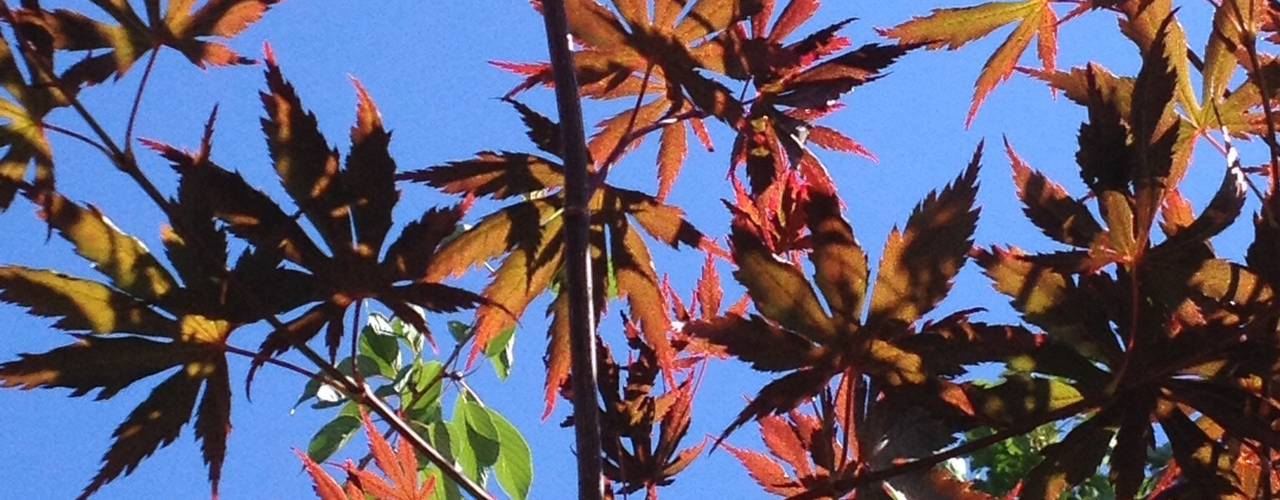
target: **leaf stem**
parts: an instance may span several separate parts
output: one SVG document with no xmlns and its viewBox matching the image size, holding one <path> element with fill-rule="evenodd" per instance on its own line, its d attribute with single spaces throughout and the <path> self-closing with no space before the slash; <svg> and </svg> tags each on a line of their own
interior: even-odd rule
<svg viewBox="0 0 1280 500">
<path fill-rule="evenodd" d="M 322 381 L 327 378 L 316 372 L 313 372 L 295 364 L 275 358 L 268 358 L 265 363 L 274 365 L 294 372 L 313 380 L 318 380 Z M 224 344 L 224 350 L 228 353 L 234 354 L 252 359 L 257 358 L 257 353 L 244 349 Z"/>
<path fill-rule="evenodd" d="M 80 141 L 96 149 L 109 157 L 111 154 L 103 145 L 84 135 L 78 132 L 48 123 L 41 123 L 42 127 L 48 130 L 65 135 L 69 137 Z"/>
<path fill-rule="evenodd" d="M 159 52 L 158 48 L 153 48 L 149 56 L 136 92 L 128 119 L 124 139 L 124 149 L 125 153 L 132 157 L 132 139 L 135 128 L 136 119 L 138 115 L 145 90 L 153 70 Z"/>
<path fill-rule="evenodd" d="M 565 241 L 566 251 L 565 276 L 570 312 L 571 373 L 578 472 L 578 500 L 597 500 L 603 497 L 603 465 L 601 455 L 602 448 L 598 406 L 595 317 L 589 250 L 590 228 L 587 153 L 579 89 L 573 61 L 565 2 L 561 0 L 542 0 L 543 15 L 552 68 L 556 83 L 555 92 L 561 127 L 565 176 Z"/>
<path fill-rule="evenodd" d="M 122 151 L 93 115 L 78 98 L 77 93 L 58 78 L 51 65 L 51 60 L 48 65 L 31 53 L 33 43 L 24 38 L 21 30 L 14 30 L 14 36 L 20 48 L 20 52 L 33 74 L 33 79 L 54 87 L 93 131 L 105 148 L 109 160 L 120 170 L 130 177 L 165 214 L 169 215 L 172 210 L 169 202 L 159 190 L 141 170 L 132 154 Z M 11 26 L 19 25 L 7 9 L 0 13 Z"/>
</svg>

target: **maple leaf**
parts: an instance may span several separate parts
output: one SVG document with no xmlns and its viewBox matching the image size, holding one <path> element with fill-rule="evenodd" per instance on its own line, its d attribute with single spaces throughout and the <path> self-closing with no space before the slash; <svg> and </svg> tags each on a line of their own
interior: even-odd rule
<svg viewBox="0 0 1280 500">
<path fill-rule="evenodd" d="M 688 467 L 704 450 L 705 441 L 681 450 L 680 445 L 690 429 L 696 374 L 696 368 L 678 369 L 685 377 L 660 395 L 655 389 L 660 373 L 667 380 L 673 379 L 659 363 L 655 350 L 647 345 L 636 323 L 624 317 L 625 336 L 633 352 L 625 366 L 618 365 L 604 340 L 600 340 L 600 367 L 598 371 L 599 389 L 604 405 L 601 411 L 602 448 L 604 453 L 604 472 L 607 479 L 621 485 L 620 493 L 627 494 L 646 489 L 648 498 L 656 500 L 658 488 L 673 483 L 677 475 Z M 624 370 L 627 375 L 624 383 L 621 374 Z M 566 425 L 573 421 L 571 416 Z"/>
<path fill-rule="evenodd" d="M 972 489 L 972 485 L 941 469 L 930 469 L 900 476 L 884 482 L 866 482 L 855 490 L 853 486 L 868 470 L 888 467 L 896 458 L 926 455 L 953 439 L 938 419 L 918 406 L 920 399 L 899 396 L 869 402 L 876 409 L 867 420 L 863 401 L 855 397 L 861 376 L 845 374 L 833 395 L 828 389 L 819 394 L 814 415 L 794 409 L 784 414 L 765 416 L 758 420 L 762 441 L 772 458 L 762 453 L 725 444 L 725 448 L 746 468 L 750 476 L 767 492 L 781 497 L 807 499 L 840 498 L 893 490 L 908 498 L 949 498 L 961 500 L 990 500 L 990 496 Z"/>
<path fill-rule="evenodd" d="M 422 277 L 430 282 L 460 275 L 497 257 L 503 259 L 482 294 L 486 302 L 477 308 L 472 359 L 499 333 L 514 326 L 531 302 L 559 280 L 564 257 L 562 207 L 563 167 L 555 160 L 525 153 L 481 152 L 476 158 L 399 174 L 398 179 L 424 183 L 448 193 L 472 197 L 489 196 L 499 200 L 519 196 L 523 199 L 482 218 L 477 224 L 440 247 Z M 671 322 L 664 309 L 659 279 L 653 267 L 651 255 L 641 231 L 670 247 L 703 245 L 704 236 L 683 218 L 683 212 L 643 193 L 603 184 L 588 202 L 592 215 L 590 253 L 597 318 L 605 314 L 607 277 L 614 276 L 619 298 L 625 299 L 647 342 L 655 351 L 661 366 L 669 366 L 676 356 L 668 337 Z M 567 295 L 562 286 L 547 312 L 552 317 L 547 354 L 546 416 L 554 409 L 556 393 L 569 372 Z M 532 130 L 533 137 L 551 137 Z"/>
<path fill-rule="evenodd" d="M 221 293 L 227 282 L 226 274 L 192 276 L 177 266 L 185 283 L 180 284 L 136 238 L 122 232 L 97 209 L 78 205 L 52 192 L 35 195 L 45 221 L 111 281 L 109 285 L 49 271 L 0 265 L 0 301 L 26 306 L 32 315 L 57 318 L 52 326 L 75 334 L 77 342 L 40 354 L 22 354 L 20 359 L 0 364 L 0 386 L 28 389 L 58 387 L 72 389 L 72 396 L 82 396 L 98 389 L 96 399 L 107 399 L 144 378 L 171 372 L 116 430 L 102 467 L 80 496 L 87 497 L 122 474 L 128 474 L 157 449 L 171 443 L 196 413 L 195 432 L 202 445 L 214 497 L 217 493 L 230 425 L 231 395 L 225 350 L 227 338 L 238 326 L 257 320 L 248 316 L 245 297 Z M 162 238 L 171 256 L 185 253 L 187 244 L 199 237 L 193 225 L 175 222 Z M 262 269 L 263 279 L 281 278 L 287 272 Z M 193 220 L 200 218 L 197 211 L 183 212 Z M 225 241 L 212 252 L 225 254 Z M 237 268 L 232 274 L 261 271 Z"/>
<path fill-rule="evenodd" d="M 566 3 L 570 32 L 584 47 L 573 54 L 582 96 L 600 99 L 635 98 L 634 106 L 600 122 L 587 147 L 597 164 L 612 164 L 639 145 L 646 134 L 660 130 L 662 137 L 658 155 L 659 185 L 658 198 L 663 200 L 670 191 L 687 153 L 686 122 L 708 150 L 713 147 L 701 118 L 712 115 L 729 123 L 736 123 L 742 115 L 742 105 L 724 85 L 701 74 L 705 62 L 694 56 L 700 49 L 711 45 L 707 38 L 732 27 L 759 9 L 756 0 L 699 0 L 682 16 L 684 5 L 670 0 L 658 0 L 653 4 L 655 16 L 650 17 L 650 1 L 615 3 L 617 14 L 593 0 L 573 0 Z M 539 83 L 550 85 L 553 81 L 550 65 L 494 62 L 496 66 L 527 76 L 526 80 L 509 93 L 510 97 Z M 643 102 L 651 94 L 655 99 Z"/>
<path fill-rule="evenodd" d="M 1033 37 L 1038 39 L 1038 56 L 1047 72 L 1056 68 L 1058 17 L 1052 7 L 1052 0 L 1023 0 L 1014 2 L 990 2 L 968 7 L 936 9 L 928 16 L 914 18 L 892 28 L 879 30 L 882 35 L 894 39 L 903 44 L 924 44 L 931 50 L 944 49 L 955 50 L 973 41 L 987 36 L 1001 27 L 1016 23 L 1016 27 L 986 62 L 976 82 L 972 103 L 966 118 L 966 127 L 971 125 L 986 97 L 1001 83 L 1010 77 L 1021 55 L 1030 45 Z"/>
<path fill-rule="evenodd" d="M 1046 458 L 1023 482 L 1021 498 L 1053 498 L 1093 474 L 1107 455 L 1118 498 L 1134 498 L 1143 480 L 1149 445 L 1157 423 L 1172 444 L 1176 462 L 1186 470 L 1187 489 L 1205 497 L 1239 490 L 1233 471 L 1215 456 L 1230 463 L 1235 452 L 1223 449 L 1188 416 L 1195 413 L 1239 436 L 1258 443 L 1272 443 L 1280 436 L 1242 408 L 1271 407 L 1255 386 L 1268 370 L 1252 361 L 1259 352 L 1272 353 L 1268 310 L 1276 295 L 1264 279 L 1247 268 L 1216 257 L 1209 241 L 1235 221 L 1243 209 L 1246 182 L 1238 161 L 1229 161 L 1220 188 L 1198 216 L 1172 185 L 1178 131 L 1187 129 L 1170 111 L 1177 94 L 1175 70 L 1160 47 L 1167 35 L 1154 38 L 1138 79 L 1126 82 L 1091 66 L 1060 80 L 1069 98 L 1087 102 L 1090 121 L 1082 126 L 1077 160 L 1106 227 L 1083 205 L 1008 149 L 1027 216 L 1048 235 L 1078 250 L 1036 256 L 997 247 L 973 252 L 976 261 L 1027 322 L 1045 330 L 1046 353 L 1010 365 L 1016 372 L 994 387 L 964 387 L 978 415 L 996 428 L 1075 412 L 1087 415 L 1061 442 L 1043 450 Z M 1165 241 L 1152 243 L 1149 230 L 1158 210 L 1164 212 Z M 1114 276 L 1104 270 L 1114 264 Z"/>
<path fill-rule="evenodd" d="M 252 60 L 241 56 L 225 45 L 204 39 L 208 37 L 227 38 L 235 37 L 260 19 L 278 0 L 207 0 L 197 7 L 194 0 L 171 1 L 162 11 L 159 1 L 146 1 L 145 19 L 126 0 L 94 2 L 115 24 L 96 20 L 79 12 L 65 9 L 44 10 L 37 6 L 12 10 L 14 25 L 20 29 L 39 29 L 48 34 L 49 42 L 54 49 L 72 51 L 105 51 L 97 54 L 92 53 L 66 70 L 61 78 L 75 82 L 98 83 L 113 75 L 121 77 L 148 52 L 166 46 L 177 50 L 199 67 L 251 64 Z"/>
<path fill-rule="evenodd" d="M 255 265 L 275 267 L 284 259 L 305 270 L 303 280 L 312 293 L 288 302 L 288 307 L 267 310 L 270 315 L 311 303 L 310 307 L 264 340 L 255 367 L 269 357 L 306 342 L 323 330 L 331 358 L 335 355 L 343 333 L 342 319 L 349 307 L 364 299 L 376 299 L 415 327 L 429 334 L 425 319 L 413 306 L 430 311 L 454 311 L 483 304 L 486 299 L 467 291 L 419 278 L 431 261 L 431 253 L 453 230 L 467 208 L 463 205 L 443 210 L 432 209 L 403 229 L 400 235 L 383 250 L 398 194 L 394 187 L 395 163 L 388 151 L 390 133 L 384 129 L 379 112 L 364 88 L 355 82 L 359 99 L 356 122 L 351 131 L 351 148 L 343 169 L 338 155 L 319 132 L 315 116 L 305 110 L 292 86 L 285 80 L 268 47 L 266 76 L 269 90 L 261 95 L 268 115 L 261 120 L 278 176 L 295 204 L 320 236 L 330 253 L 326 254 L 301 225 L 266 195 L 247 184 L 239 174 L 225 170 L 209 161 L 207 134 L 200 153 L 195 155 L 155 142 L 145 143 L 171 161 L 183 185 L 199 186 L 190 203 L 202 205 L 232 233 L 250 242 L 262 261 Z M 278 294 L 297 296 L 290 290 L 259 281 L 264 298 Z"/>
<path fill-rule="evenodd" d="M 27 77 L 21 72 L 8 41 L 0 36 L 0 84 L 9 97 L 0 99 L 0 119 L 6 122 L 0 128 L 0 146 L 7 149 L 0 158 L 0 211 L 7 210 L 18 192 L 27 183 L 28 171 L 33 171 L 31 186 L 39 191 L 54 190 L 54 167 L 52 157 L 53 152 L 43 125 L 44 117 L 55 108 L 67 105 L 62 93 L 48 85 L 36 84 L 41 81 L 38 77 L 29 82 Z M 52 54 L 42 52 L 34 56 L 52 58 Z"/>
<path fill-rule="evenodd" d="M 915 209 L 904 230 L 895 230 L 888 240 L 865 322 L 861 311 L 867 295 L 869 269 L 866 254 L 858 244 L 848 223 L 841 216 L 835 192 L 812 188 L 804 207 L 813 250 L 808 256 L 814 267 L 814 280 L 831 310 L 829 315 L 800 269 L 777 258 L 760 237 L 760 230 L 745 212 L 733 208 L 732 251 L 738 269 L 734 275 L 750 294 L 760 315 L 733 314 L 690 324 L 689 331 L 762 371 L 790 372 L 765 386 L 723 433 L 721 439 L 750 419 L 785 412 L 818 393 L 833 376 L 854 368 L 891 388 L 925 384 L 930 378 L 919 355 L 903 349 L 899 342 L 915 333 L 915 324 L 944 297 L 967 254 L 976 222 L 976 178 L 981 149 L 980 145 L 964 173 L 941 193 L 931 194 Z"/>
<path fill-rule="evenodd" d="M 435 490 L 435 478 L 429 478 L 418 486 L 418 461 L 413 447 L 402 441 L 397 448 L 391 446 L 373 424 L 368 415 L 362 411 L 361 415 L 371 454 L 376 465 L 385 477 L 381 477 L 367 470 L 357 467 L 349 459 L 343 467 L 348 475 L 346 487 L 340 486 L 337 481 L 306 454 L 295 450 L 313 481 L 317 497 L 323 500 L 338 500 L 363 499 L 370 496 L 383 500 L 424 500 L 432 498 Z"/>
</svg>

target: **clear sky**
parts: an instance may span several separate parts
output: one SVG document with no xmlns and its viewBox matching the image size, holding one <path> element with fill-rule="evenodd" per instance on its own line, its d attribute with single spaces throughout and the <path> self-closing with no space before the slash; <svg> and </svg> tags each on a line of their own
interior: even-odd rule
<svg viewBox="0 0 1280 500">
<path fill-rule="evenodd" d="M 354 118 L 355 96 L 347 75 L 359 78 L 375 98 L 393 135 L 392 150 L 402 171 L 465 158 L 479 150 L 532 150 L 514 113 L 497 99 L 520 80 L 486 64 L 490 60 L 535 61 L 547 58 L 541 20 L 524 1 L 415 1 L 287 0 L 231 46 L 256 58 L 269 40 L 284 70 L 332 142 L 347 150 L 346 133 Z M 878 165 L 857 157 L 821 153 L 848 206 L 846 214 L 874 262 L 888 233 L 928 191 L 940 187 L 960 173 L 978 140 L 988 140 L 981 180 L 978 244 L 1006 243 L 1037 251 L 1054 248 L 1021 216 L 1000 141 L 1005 134 L 1026 160 L 1078 194 L 1084 193 L 1074 166 L 1075 136 L 1084 112 L 1063 98 L 1054 100 L 1043 86 L 1019 75 L 995 91 L 969 131 L 963 125 L 977 72 L 1008 30 L 956 52 L 912 52 L 892 68 L 888 77 L 856 90 L 845 99 L 848 108 L 824 122 L 851 135 L 880 156 Z M 156 383 L 147 379 L 106 402 L 65 397 L 66 391 L 0 391 L 0 481 L 6 498 L 70 498 L 94 475 L 113 430 Z M 199 71 L 174 52 L 164 51 L 143 105 L 137 135 L 194 148 L 211 107 L 220 105 L 213 157 L 220 165 L 239 170 L 278 199 L 286 199 L 272 171 L 259 127 L 261 66 Z M 222 490 L 226 500 L 309 497 L 310 484 L 291 449 L 302 448 L 333 412 L 289 411 L 306 381 L 292 373 L 267 367 L 258 375 L 252 403 L 241 390 L 246 363 L 233 357 L 233 425 Z M 556 425 L 568 412 L 566 403 L 546 422 L 541 422 L 545 297 L 531 306 L 518 331 L 516 366 L 510 381 L 500 384 L 487 368 L 470 379 L 477 391 L 526 433 L 535 453 L 534 498 L 570 498 L 573 494 L 572 433 Z M 158 250 L 159 214 L 138 189 L 89 148 L 57 138 L 55 146 L 61 188 L 73 199 L 92 201 L 124 229 Z M 189 427 L 177 442 L 100 492 L 98 499 L 197 498 L 207 496 L 204 467 Z M 717 199 L 732 196 L 725 176 L 731 137 L 722 125 L 712 125 L 717 152 L 693 151 L 670 200 L 684 207 L 700 230 L 716 236 L 727 233 L 727 215 Z M 0 263 L 53 268 L 88 278 L 96 274 L 57 237 L 47 241 L 31 205 L 20 202 L 0 217 Z M 733 361 L 712 363 L 698 398 L 689 443 L 719 432 L 768 379 Z M 1117 33 L 1113 15 L 1098 12 L 1066 26 L 1061 33 L 1063 68 L 1096 59 L 1117 73 L 1133 74 L 1139 64 L 1135 49 Z M 846 17 L 860 18 L 845 30 L 857 45 L 880 40 L 871 28 L 891 26 L 939 6 L 967 5 L 971 2 L 883 2 L 828 0 L 819 18 L 800 31 L 803 35 Z M 668 498 L 687 498 L 708 491 L 752 499 L 763 495 L 728 453 L 717 452 L 698 461 L 662 494 Z M 66 344 L 71 339 L 12 306 L 0 305 L 0 361 Z M 989 307 L 988 321 L 1012 321 L 1010 310 L 972 264 L 964 269 L 954 292 L 935 315 L 973 306 Z M 140 69 L 120 81 L 86 91 L 87 104 L 119 138 Z M 1222 161 L 1210 148 L 1200 148 L 1185 191 L 1196 207 L 1203 207 L 1221 177 Z M 618 168 L 611 182 L 653 193 L 656 187 L 652 141 Z M 702 255 L 654 249 L 659 268 L 682 290 L 691 290 Z M 450 200 L 417 185 L 403 185 L 397 223 Z M 1188 2 L 1180 14 L 1196 48 L 1207 36 L 1207 2 Z M 1217 249 L 1228 258 L 1240 259 L 1248 225 L 1239 223 L 1218 240 Z M 144 167 L 171 193 L 174 179 L 161 159 L 140 151 Z M 538 89 L 525 94 L 528 104 L 548 115 L 555 115 L 549 91 Z M 588 102 L 591 121 L 618 112 L 625 104 Z M 266 326 L 232 337 L 238 347 L 255 348 Z M 753 425 L 731 437 L 733 444 L 759 448 Z M 72 114 L 60 112 L 49 121 L 75 129 L 85 129 Z M 435 317 L 432 325 L 442 334 L 446 317 Z M 741 290 L 729 281 L 727 297 L 736 298 Z M 356 440 L 348 450 L 361 454 L 364 441 Z M 483 283 L 474 276 L 462 284 L 476 288 Z M 721 264 L 721 274 L 728 280 L 731 268 Z"/>
</svg>

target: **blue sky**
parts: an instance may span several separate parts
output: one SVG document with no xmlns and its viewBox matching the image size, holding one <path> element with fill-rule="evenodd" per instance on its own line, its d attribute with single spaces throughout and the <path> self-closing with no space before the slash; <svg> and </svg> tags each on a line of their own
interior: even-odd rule
<svg viewBox="0 0 1280 500">
<path fill-rule="evenodd" d="M 266 40 L 328 137 L 344 151 L 356 101 L 348 75 L 359 78 L 379 103 L 386 125 L 394 131 L 392 150 L 402 171 L 465 158 L 480 150 L 531 150 L 515 113 L 497 99 L 520 80 L 488 65 L 487 60 L 535 61 L 546 59 L 541 19 L 524 2 L 285 1 L 262 21 L 231 45 L 256 58 Z M 970 130 L 963 127 L 974 79 L 1007 30 L 956 52 L 917 52 L 909 54 L 882 80 L 856 90 L 845 99 L 848 108 L 824 122 L 854 137 L 881 157 L 878 165 L 852 156 L 821 154 L 839 187 L 856 233 L 875 261 L 886 236 L 925 194 L 956 177 L 979 140 L 988 141 L 981 180 L 978 244 L 1008 243 L 1032 250 L 1051 250 L 1052 245 L 1021 217 L 1000 140 L 1005 134 L 1025 159 L 1078 194 L 1084 192 L 1074 168 L 1075 134 L 1084 116 L 1080 109 L 1025 77 L 1016 76 L 991 96 Z M 146 380 L 105 403 L 65 397 L 65 391 L 0 391 L 0 483 L 11 498 L 72 498 L 95 473 L 115 427 L 155 383 Z M 220 106 L 214 161 L 238 170 L 280 200 L 285 199 L 271 169 L 257 119 L 263 114 L 256 94 L 263 86 L 260 66 L 199 71 L 174 52 L 163 51 L 140 115 L 137 136 L 194 148 L 211 107 Z M 332 412 L 289 411 L 305 381 L 283 370 L 265 369 L 257 376 L 253 402 L 246 401 L 238 382 L 222 492 L 225 499 L 294 498 L 310 496 L 310 485 L 291 449 L 303 448 Z M 540 422 L 545 298 L 531 306 L 518 331 L 516 366 L 510 381 L 499 384 L 488 369 L 477 371 L 471 385 L 524 432 L 535 452 L 534 498 L 568 498 L 573 492 L 572 433 L 555 425 L 568 413 L 566 403 L 546 422 Z M 136 187 L 89 148 L 57 138 L 55 146 L 62 190 L 74 199 L 92 201 L 127 231 L 158 249 L 159 214 Z M 97 498 L 198 498 L 208 494 L 199 452 L 189 428 L 178 441 L 102 491 Z M 705 233 L 724 235 L 728 217 L 716 199 L 732 196 L 725 175 L 731 138 L 723 126 L 712 124 L 716 153 L 694 149 L 671 197 Z M 47 241 L 30 205 L 20 202 L 0 217 L 0 263 L 53 268 L 88 278 L 96 274 L 59 239 Z M 717 362 L 708 371 L 695 410 L 691 441 L 719 432 L 767 379 L 734 362 Z M 1067 25 L 1061 33 L 1063 68 L 1095 59 L 1117 73 L 1134 74 L 1139 60 L 1130 43 L 1119 35 L 1112 15 L 1099 12 Z M 858 44 L 879 40 L 871 28 L 891 26 L 935 7 L 968 4 L 959 2 L 859 2 L 831 0 L 803 34 L 849 16 L 861 18 L 844 31 Z M 700 460 L 663 493 L 668 498 L 686 498 L 705 490 L 751 498 L 763 495 L 727 453 L 717 452 Z M 69 338 L 12 306 L 0 305 L 0 360 L 65 344 Z M 970 264 L 938 313 L 976 306 L 989 307 L 988 321 L 1012 321 L 1011 311 Z M 120 81 L 86 91 L 87 105 L 120 137 L 140 69 Z M 1202 207 L 1221 177 L 1222 161 L 1210 148 L 1200 148 L 1185 191 L 1195 206 Z M 611 175 L 611 182 L 653 193 L 655 187 L 652 140 Z M 678 290 L 691 290 L 702 255 L 655 249 L 660 272 L 669 273 Z M 401 223 L 448 199 L 417 185 L 404 185 L 396 220 Z M 1205 2 L 1188 2 L 1180 15 L 1196 47 L 1204 46 L 1208 8 Z M 1237 224 L 1217 241 L 1218 252 L 1238 260 L 1248 236 L 1247 224 Z M 144 167 L 170 193 L 174 180 L 160 159 L 140 151 Z M 525 94 L 527 104 L 554 116 L 550 92 L 538 89 Z M 622 103 L 586 103 L 591 122 L 622 110 Z M 758 447 L 752 425 L 732 437 L 733 444 Z M 254 348 L 264 327 L 232 339 L 240 347 Z M 62 112 L 49 120 L 57 125 L 85 129 L 73 115 Z M 247 364 L 233 358 L 233 380 L 242 380 Z M 740 288 L 726 282 L 729 297 L 737 298 Z M 477 288 L 482 282 L 474 276 L 462 283 Z M 435 330 L 444 333 L 444 318 L 435 318 Z"/>
</svg>

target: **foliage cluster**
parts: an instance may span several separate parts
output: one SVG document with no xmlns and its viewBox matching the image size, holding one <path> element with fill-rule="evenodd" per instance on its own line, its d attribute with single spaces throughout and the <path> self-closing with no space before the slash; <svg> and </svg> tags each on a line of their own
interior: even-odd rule
<svg viewBox="0 0 1280 500">
<path fill-rule="evenodd" d="M 605 478 L 613 495 L 643 491 L 654 499 L 709 448 L 723 446 L 765 492 L 789 498 L 1058 498 L 1078 487 L 1120 498 L 1270 498 L 1278 486 L 1273 451 L 1280 443 L 1276 381 L 1280 351 L 1280 152 L 1273 109 L 1280 86 L 1280 62 L 1258 45 L 1280 42 L 1280 6 L 1260 1 L 1217 0 L 1207 46 L 1191 47 L 1172 0 L 1016 0 L 937 10 L 881 31 L 884 40 L 857 46 L 840 32 L 852 18 L 797 36 L 821 5 L 817 0 L 565 0 L 581 100 L 622 102 L 589 139 L 589 264 L 596 321 L 612 307 L 622 309 L 623 331 L 599 335 L 596 372 L 603 457 Z M 84 497 L 131 470 L 193 420 L 216 497 L 232 414 L 228 354 L 253 358 L 253 372 L 268 363 L 308 377 L 301 403 L 344 407 L 314 438 L 303 460 L 321 498 L 486 498 L 491 477 L 510 497 L 525 498 L 532 480 L 530 448 L 515 428 L 466 385 L 466 369 L 483 356 L 505 377 L 515 327 L 535 299 L 549 292 L 544 418 L 571 392 L 566 186 L 567 145 L 560 124 L 516 99 L 540 86 L 563 85 L 546 62 L 494 62 L 524 79 L 507 95 L 536 152 L 489 151 L 419 170 L 401 171 L 389 152 L 390 136 L 371 97 L 357 81 L 357 113 L 344 156 L 326 137 L 267 48 L 261 127 L 288 203 L 280 203 L 213 159 L 214 112 L 195 151 L 133 138 L 133 115 L 120 141 L 106 131 L 77 96 L 145 60 L 144 88 L 159 50 L 177 49 L 196 66 L 252 63 L 211 38 L 233 38 L 264 15 L 276 0 L 147 0 L 140 11 L 127 0 L 95 0 L 97 17 L 27 1 L 0 9 L 10 39 L 0 44 L 1 208 L 21 197 L 107 279 L 105 283 L 17 265 L 0 265 L 0 300 L 21 306 L 75 337 L 69 345 L 0 364 L 0 387 L 61 388 L 106 399 L 147 377 L 166 375 L 120 427 Z M 1086 110 L 1075 159 L 1087 192 L 1073 195 L 1003 144 L 1025 214 L 1060 250 L 1032 255 L 1009 245 L 974 247 L 982 143 L 951 183 L 926 196 L 884 242 L 875 274 L 817 149 L 875 158 L 862 144 L 819 121 L 842 108 L 841 98 L 914 51 L 957 49 L 1007 26 L 1013 29 L 979 72 L 968 118 L 1015 72 L 1037 79 Z M 49 133 L 92 144 L 109 164 L 132 178 L 164 215 L 164 262 L 97 209 L 59 194 Z M 668 201 L 693 139 L 711 150 L 710 126 L 733 133 L 727 164 L 731 223 L 724 241 L 695 227 Z M 688 437 L 703 371 L 730 359 L 773 375 L 712 444 Z M 1083 16 L 1113 16 L 1142 61 L 1136 76 L 1118 75 L 1095 63 L 1066 70 L 1057 68 L 1058 26 Z M 1022 316 L 1018 325 L 983 322 L 977 309 L 937 311 L 966 263 L 973 261 Z M 1198 214 L 1180 190 L 1201 141 L 1222 152 L 1222 184 Z M 701 279 L 688 302 L 668 284 L 651 246 L 706 253 Z M 608 174 L 649 136 L 658 136 L 655 194 L 619 186 Z M 1247 255 L 1237 262 L 1216 254 L 1210 241 L 1240 218 L 1251 192 L 1260 202 Z M 402 193 L 421 186 L 461 198 L 455 205 L 428 209 L 393 235 L 392 213 Z M 361 428 L 369 435 L 370 456 L 344 466 L 345 485 L 319 466 Z M 444 358 L 435 354 L 429 315 L 474 309 L 474 322 L 448 325 L 457 347 Z M 138 166 L 135 142 L 170 162 L 178 189 L 166 196 Z M 1245 166 L 1231 142 L 1256 138 L 1268 146 L 1268 163 Z M 725 439 L 755 420 L 766 452 L 734 446 Z M 718 269 L 729 265 L 747 297 L 726 307 Z M 488 269 L 488 285 L 474 292 L 447 283 L 477 269 Z M 90 131 L 83 133 L 48 123 L 53 111 L 74 113 Z M 971 367 L 986 363 L 1005 368 L 994 384 L 972 381 Z M 261 323 L 271 327 L 252 352 L 231 345 Z M 968 456 L 986 467 L 977 475 L 958 474 L 943 463 Z M 498 208 L 466 225 L 473 203 L 485 197 Z M 1034 39 L 1040 68 L 1017 66 Z M 457 391 L 449 418 L 443 409 L 449 387 Z M 313 368 L 286 360 L 286 352 L 300 353 Z M 1032 452 L 1043 459 L 1019 462 L 1008 457 Z"/>
</svg>

